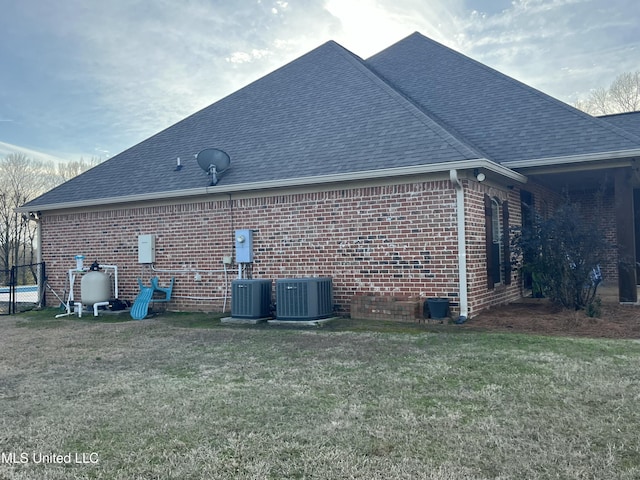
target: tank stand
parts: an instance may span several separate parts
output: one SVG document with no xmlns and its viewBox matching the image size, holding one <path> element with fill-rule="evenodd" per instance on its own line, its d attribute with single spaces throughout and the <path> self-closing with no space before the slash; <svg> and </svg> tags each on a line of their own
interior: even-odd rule
<svg viewBox="0 0 640 480">
<path fill-rule="evenodd" d="M 94 316 L 97 317 L 98 315 L 98 308 L 101 306 L 108 306 L 110 302 L 106 301 L 108 302 L 98 302 L 94 304 L 93 303 L 93 308 Z M 77 312 L 78 313 L 78 317 L 81 318 L 82 316 L 82 311 L 83 307 L 82 303 L 78 302 L 74 302 L 74 308 Z"/>
</svg>

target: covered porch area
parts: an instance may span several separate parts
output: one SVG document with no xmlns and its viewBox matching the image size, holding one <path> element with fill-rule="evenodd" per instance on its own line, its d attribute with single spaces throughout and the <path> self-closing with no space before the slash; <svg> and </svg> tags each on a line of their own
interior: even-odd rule
<svg viewBox="0 0 640 480">
<path fill-rule="evenodd" d="M 605 264 L 601 266 L 603 273 L 603 283 L 598 290 L 602 301 L 634 304 L 638 303 L 638 289 L 640 249 L 640 179 L 636 158 L 620 158 L 613 160 L 552 164 L 520 170 L 526 175 L 531 183 L 540 185 L 553 192 L 560 200 L 567 195 L 571 202 L 580 204 L 585 216 L 592 215 L 602 227 L 598 228 L 608 244 Z M 534 199 L 534 204 L 538 210 L 541 202 Z"/>
</svg>

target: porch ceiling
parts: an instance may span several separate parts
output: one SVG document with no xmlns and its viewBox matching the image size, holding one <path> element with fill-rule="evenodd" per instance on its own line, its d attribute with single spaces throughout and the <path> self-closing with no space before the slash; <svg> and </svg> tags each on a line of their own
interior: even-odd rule
<svg viewBox="0 0 640 480">
<path fill-rule="evenodd" d="M 526 175 L 530 181 L 540 184 L 558 192 L 567 191 L 589 191 L 601 188 L 613 188 L 614 172 L 619 169 L 632 167 L 629 171 L 634 188 L 640 188 L 640 176 L 635 164 L 635 159 L 626 159 L 613 162 L 547 166 L 539 168 L 532 168 L 520 171 Z"/>
<path fill-rule="evenodd" d="M 542 185 L 556 192 L 571 191 L 587 191 L 596 190 L 603 187 L 607 189 L 613 187 L 613 169 L 567 172 L 539 174 L 533 174 L 528 176 L 531 181 Z"/>
</svg>

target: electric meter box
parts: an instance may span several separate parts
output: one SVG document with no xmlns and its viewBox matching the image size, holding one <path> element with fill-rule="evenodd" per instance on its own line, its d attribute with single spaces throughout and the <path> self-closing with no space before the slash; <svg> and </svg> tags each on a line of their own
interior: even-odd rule
<svg viewBox="0 0 640 480">
<path fill-rule="evenodd" d="M 244 229 L 240 230 L 235 230 L 235 237 L 236 263 L 253 263 L 253 240 L 252 235 L 253 231 L 248 229 Z"/>
<path fill-rule="evenodd" d="M 144 264 L 155 263 L 155 235 L 151 234 L 144 235 L 138 235 L 138 263 Z"/>
</svg>

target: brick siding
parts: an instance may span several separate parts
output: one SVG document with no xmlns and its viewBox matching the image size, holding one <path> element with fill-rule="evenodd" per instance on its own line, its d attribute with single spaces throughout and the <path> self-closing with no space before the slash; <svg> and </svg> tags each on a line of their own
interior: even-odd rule
<svg viewBox="0 0 640 480">
<path fill-rule="evenodd" d="M 222 257 L 234 255 L 234 229 L 253 229 L 254 243 L 253 277 L 274 279 L 313 276 L 332 276 L 334 285 L 334 301 L 342 314 L 348 314 L 353 295 L 401 296 L 407 298 L 448 297 L 454 312 L 459 307 L 458 264 L 455 191 L 448 179 L 401 184 L 356 187 L 326 191 L 254 197 L 228 196 L 207 201 L 108 209 L 70 213 L 45 213 L 42 220 L 43 252 L 51 285 L 59 292 L 66 288 L 66 271 L 75 265 L 74 256 L 82 253 L 88 262 L 119 265 L 120 298 L 133 300 L 138 292 L 137 277 L 147 280 L 157 274 L 163 284 L 175 276 L 174 299 L 168 307 L 173 310 L 222 310 L 225 291 L 229 294 L 226 309 L 230 308 L 230 282 L 238 274 L 235 266 L 230 267 L 225 281 Z M 487 289 L 486 274 L 483 194 L 487 191 L 509 201 L 512 226 L 520 222 L 519 191 L 493 188 L 465 180 L 469 307 L 472 315 L 492 304 L 508 302 L 521 296 L 515 270 L 512 285 Z M 142 234 L 156 234 L 156 271 L 137 262 L 138 237 Z"/>
<path fill-rule="evenodd" d="M 611 285 L 617 285 L 618 277 L 618 272 L 617 261 L 618 257 L 617 246 L 617 235 L 615 209 L 615 195 L 613 189 L 607 190 L 595 190 L 580 192 L 581 193 L 573 192 L 571 195 L 571 201 L 579 204 L 584 218 L 593 218 L 597 227 L 597 231 L 601 233 L 607 246 L 605 252 L 606 261 L 601 266 L 604 284 Z"/>
</svg>

